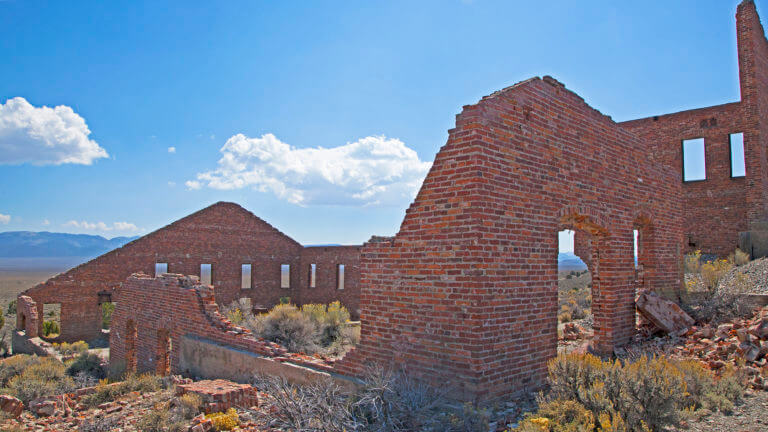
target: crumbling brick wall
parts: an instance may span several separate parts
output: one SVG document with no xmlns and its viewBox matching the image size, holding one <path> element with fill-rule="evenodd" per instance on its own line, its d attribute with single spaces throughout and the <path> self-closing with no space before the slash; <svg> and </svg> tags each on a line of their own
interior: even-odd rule
<svg viewBox="0 0 768 432">
<path fill-rule="evenodd" d="M 39 328 L 41 325 L 39 317 L 43 315 L 39 311 L 36 303 L 30 296 L 20 295 L 17 300 L 17 318 L 16 329 L 25 331 L 26 336 L 30 338 L 37 337 L 39 334 Z"/>
<path fill-rule="evenodd" d="M 596 348 L 604 352 L 628 341 L 634 332 L 636 283 L 633 259 L 633 228 L 643 221 L 647 268 L 653 275 L 650 285 L 676 287 L 682 282 L 679 267 L 682 236 L 680 174 L 651 160 L 641 140 L 587 105 L 584 101 L 552 78 L 531 79 L 483 98 L 477 105 L 465 106 L 407 214 L 395 238 L 376 238 L 364 245 L 361 263 L 361 344 L 336 366 L 341 373 L 359 374 L 363 365 L 378 362 L 403 365 L 413 373 L 465 399 L 490 399 L 541 384 L 546 372 L 546 361 L 557 353 L 557 275 L 558 231 L 572 228 L 590 237 Z"/>
<path fill-rule="evenodd" d="M 738 6 L 736 17 L 741 94 L 741 101 L 710 107 L 651 117 L 619 123 L 625 128 L 642 138 L 651 157 L 680 173 L 683 169 L 682 140 L 704 137 L 705 143 L 706 180 L 687 182 L 682 185 L 685 220 L 685 250 L 699 250 L 724 256 L 734 251 L 739 241 L 739 233 L 750 230 L 764 223 L 768 215 L 768 159 L 765 154 L 768 141 L 768 119 L 768 99 L 768 45 L 754 3 L 748 0 Z M 731 177 L 729 134 L 744 132 L 746 177 Z"/>
<path fill-rule="evenodd" d="M 329 371 L 333 368 L 329 363 L 316 358 L 288 353 L 285 348 L 277 344 L 258 340 L 246 329 L 234 325 L 221 314 L 215 299 L 216 288 L 200 284 L 197 276 L 185 276 L 177 274 L 165 274 L 156 278 L 142 274 L 134 274 L 129 277 L 116 295 L 116 302 L 110 334 L 110 367 L 114 372 L 131 371 L 141 372 L 186 373 L 180 366 L 183 338 L 192 337 L 204 339 L 224 347 L 258 354 L 267 358 L 275 358 L 315 369 Z M 165 347 L 170 347 L 169 351 L 165 352 Z"/>
<path fill-rule="evenodd" d="M 300 268 L 304 247 L 237 204 L 219 202 L 51 279 L 23 293 L 36 301 L 41 316 L 44 303 L 61 303 L 61 332 L 59 339 L 64 341 L 89 340 L 99 337 L 101 333 L 101 316 L 100 301 L 113 295 L 127 277 L 136 272 L 154 275 L 156 263 L 167 263 L 168 272 L 199 275 L 201 263 L 212 264 L 212 283 L 217 289 L 217 301 L 224 306 L 242 297 L 250 298 L 253 306 L 271 307 L 285 296 L 297 299 L 303 273 Z M 335 248 L 328 247 L 332 262 L 319 261 L 324 255 L 317 256 L 318 265 L 322 272 L 343 258 L 350 270 L 357 268 L 359 257 L 355 250 L 342 248 L 334 255 Z M 359 291 L 357 271 L 350 271 L 342 298 L 355 306 Z M 328 284 L 323 284 L 311 292 L 305 292 L 304 297 L 308 300 L 335 298 L 336 289 Z M 241 289 L 241 264 L 251 264 L 252 284 L 251 289 Z M 291 288 L 280 288 L 281 264 L 290 264 Z"/>
</svg>

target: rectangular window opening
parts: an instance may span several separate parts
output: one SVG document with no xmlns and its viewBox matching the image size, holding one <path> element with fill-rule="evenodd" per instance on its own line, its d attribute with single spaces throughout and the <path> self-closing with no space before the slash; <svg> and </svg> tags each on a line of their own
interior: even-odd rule
<svg viewBox="0 0 768 432">
<path fill-rule="evenodd" d="M 638 267 L 639 251 L 639 230 L 635 229 L 633 230 L 634 254 L 634 265 L 636 269 Z"/>
<path fill-rule="evenodd" d="M 338 264 L 337 267 L 337 288 L 338 290 L 342 290 L 344 289 L 344 285 L 345 267 L 343 264 Z"/>
<path fill-rule="evenodd" d="M 155 277 L 157 277 L 163 274 L 168 273 L 168 264 L 166 263 L 156 263 L 155 266 Z"/>
<path fill-rule="evenodd" d="M 309 287 L 311 288 L 315 288 L 316 286 L 316 263 L 315 265 L 314 263 L 309 265 L 309 278 L 308 276 L 309 282 Z"/>
<path fill-rule="evenodd" d="M 200 265 L 200 278 L 201 284 L 208 285 L 212 285 L 212 265 L 205 263 Z"/>
<path fill-rule="evenodd" d="M 241 267 L 241 289 L 250 289 L 252 286 L 251 268 L 251 264 L 243 264 Z"/>
<path fill-rule="evenodd" d="M 744 137 L 743 133 L 735 133 L 729 135 L 730 147 L 731 169 L 731 178 L 742 177 L 746 175 L 745 165 L 744 142 Z"/>
<path fill-rule="evenodd" d="M 290 265 L 288 264 L 282 264 L 281 267 L 281 288 L 290 288 Z"/>
<path fill-rule="evenodd" d="M 704 138 L 695 138 L 695 139 L 682 140 L 683 166 L 683 181 L 687 182 L 692 181 L 706 180 L 705 147 L 705 143 Z"/>
<path fill-rule="evenodd" d="M 43 304 L 43 329 L 42 333 L 44 337 L 55 338 L 61 334 L 61 303 Z"/>
</svg>

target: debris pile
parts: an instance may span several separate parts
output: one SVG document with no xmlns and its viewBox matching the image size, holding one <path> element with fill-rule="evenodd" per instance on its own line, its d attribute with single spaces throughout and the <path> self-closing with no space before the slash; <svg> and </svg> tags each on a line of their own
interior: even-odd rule
<svg viewBox="0 0 768 432">
<path fill-rule="evenodd" d="M 740 367 L 750 376 L 750 382 L 753 387 L 759 389 L 768 389 L 768 306 L 760 310 L 750 319 L 740 319 L 714 327 L 708 325 L 691 327 L 681 335 L 684 339 L 682 344 L 673 348 L 672 354 L 679 357 L 688 358 L 695 358 L 703 362 L 714 371 L 718 371 L 729 365 Z"/>
<path fill-rule="evenodd" d="M 204 413 L 223 412 L 232 407 L 239 407 L 248 408 L 259 405 L 257 390 L 252 386 L 245 384 L 240 384 L 227 380 L 218 379 L 214 380 L 205 380 L 178 385 L 176 388 L 176 395 L 180 396 L 184 394 L 191 393 L 199 395 L 204 403 Z"/>
</svg>

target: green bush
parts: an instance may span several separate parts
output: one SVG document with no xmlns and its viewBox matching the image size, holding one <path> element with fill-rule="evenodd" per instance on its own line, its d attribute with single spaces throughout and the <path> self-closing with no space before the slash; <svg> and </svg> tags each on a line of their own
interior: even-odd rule
<svg viewBox="0 0 768 432">
<path fill-rule="evenodd" d="M 60 333 L 60 328 L 59 324 L 55 321 L 44 321 L 43 324 L 43 335 L 47 337 L 49 336 L 53 336 L 61 334 Z"/>
<path fill-rule="evenodd" d="M 75 341 L 77 342 L 69 343 L 65 342 L 59 343 L 53 343 L 54 349 L 64 356 L 68 356 L 74 354 L 80 354 L 88 351 L 89 347 L 87 343 L 83 341 Z"/>
<path fill-rule="evenodd" d="M 17 311 L 17 300 L 15 299 L 11 301 L 8 303 L 6 313 L 7 316 L 11 316 L 16 315 Z"/>
<path fill-rule="evenodd" d="M 350 320 L 350 315 L 348 311 L 338 300 L 326 306 L 322 304 L 309 304 L 302 306 L 301 312 L 311 320 L 318 329 L 320 336 L 320 344 L 325 347 L 329 346 L 340 339 L 342 330 Z"/>
<path fill-rule="evenodd" d="M 41 358 L 39 363 L 30 365 L 19 374 L 10 379 L 7 386 L 11 394 L 27 404 L 32 400 L 45 396 L 60 394 L 70 392 L 76 388 L 73 379 L 66 374 L 66 368 L 61 362 L 54 358 L 50 357 Z"/>
<path fill-rule="evenodd" d="M 102 320 L 102 329 L 109 329 L 111 324 L 112 316 L 116 305 L 112 302 L 105 302 L 101 304 Z"/>
</svg>

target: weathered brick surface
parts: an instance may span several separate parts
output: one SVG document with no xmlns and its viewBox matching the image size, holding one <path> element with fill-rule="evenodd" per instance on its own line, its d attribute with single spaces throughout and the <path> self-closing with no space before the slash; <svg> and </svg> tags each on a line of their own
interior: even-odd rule
<svg viewBox="0 0 768 432">
<path fill-rule="evenodd" d="M 641 261 L 645 269 L 644 284 L 651 289 L 679 286 L 682 233 L 679 173 L 651 160 L 641 140 L 595 110 L 553 78 L 531 79 L 483 98 L 478 104 L 464 107 L 419 192 L 394 239 L 378 238 L 364 246 L 361 262 L 362 339 L 359 346 L 336 366 L 338 371 L 355 374 L 372 362 L 399 363 L 418 375 L 466 399 L 490 399 L 542 383 L 548 359 L 556 354 L 558 230 L 574 228 L 591 242 L 579 241 L 581 252 L 587 251 L 593 278 L 593 305 L 596 347 L 603 351 L 628 341 L 634 331 L 636 282 L 633 258 L 633 229 L 640 226 L 643 232 Z"/>
<path fill-rule="evenodd" d="M 356 312 L 359 293 L 358 274 L 359 253 L 357 247 L 325 247 L 320 254 L 313 248 L 306 248 L 243 208 L 233 203 L 219 202 L 53 278 L 23 293 L 36 301 L 40 317 L 44 303 L 60 303 L 62 335 L 58 338 L 65 341 L 88 340 L 98 337 L 101 332 L 101 313 L 98 292 L 114 293 L 132 273 L 139 272 L 154 275 L 155 263 L 168 263 L 168 272 L 196 275 L 200 275 L 200 263 L 212 264 L 212 283 L 216 287 L 218 304 L 226 305 L 239 298 L 249 297 L 253 306 L 270 307 L 278 302 L 280 297 L 288 296 L 297 301 L 315 302 L 339 299 L 350 303 L 352 312 Z M 316 261 L 323 283 L 311 290 L 300 289 L 304 275 L 302 262 L 305 257 Z M 348 267 L 344 292 L 338 292 L 325 274 L 335 271 L 336 264 L 342 262 Z M 241 289 L 241 264 L 252 264 L 252 289 Z M 291 264 L 291 287 L 287 289 L 280 287 L 280 264 Z"/>
<path fill-rule="evenodd" d="M 186 384 L 181 384 L 176 387 L 176 395 L 181 395 L 190 393 L 199 395 L 204 403 L 204 411 L 207 413 L 218 412 L 224 412 L 233 407 L 250 408 L 259 405 L 257 390 L 252 386 L 245 384 L 241 384 L 226 380 L 216 379 L 218 380 L 203 380 Z"/>
<path fill-rule="evenodd" d="M 768 159 L 766 153 L 768 138 L 768 100 L 768 44 L 753 2 L 748 0 L 739 5 L 736 16 L 741 94 L 741 101 L 705 108 L 629 121 L 619 124 L 643 139 L 649 153 L 654 159 L 682 173 L 682 139 L 705 138 L 705 151 L 706 181 L 685 182 L 682 187 L 685 219 L 685 246 L 687 250 L 700 249 L 707 253 L 726 255 L 734 251 L 738 243 L 738 233 L 749 230 L 768 217 Z M 746 177 L 731 178 L 729 134 L 744 132 Z"/>
</svg>

